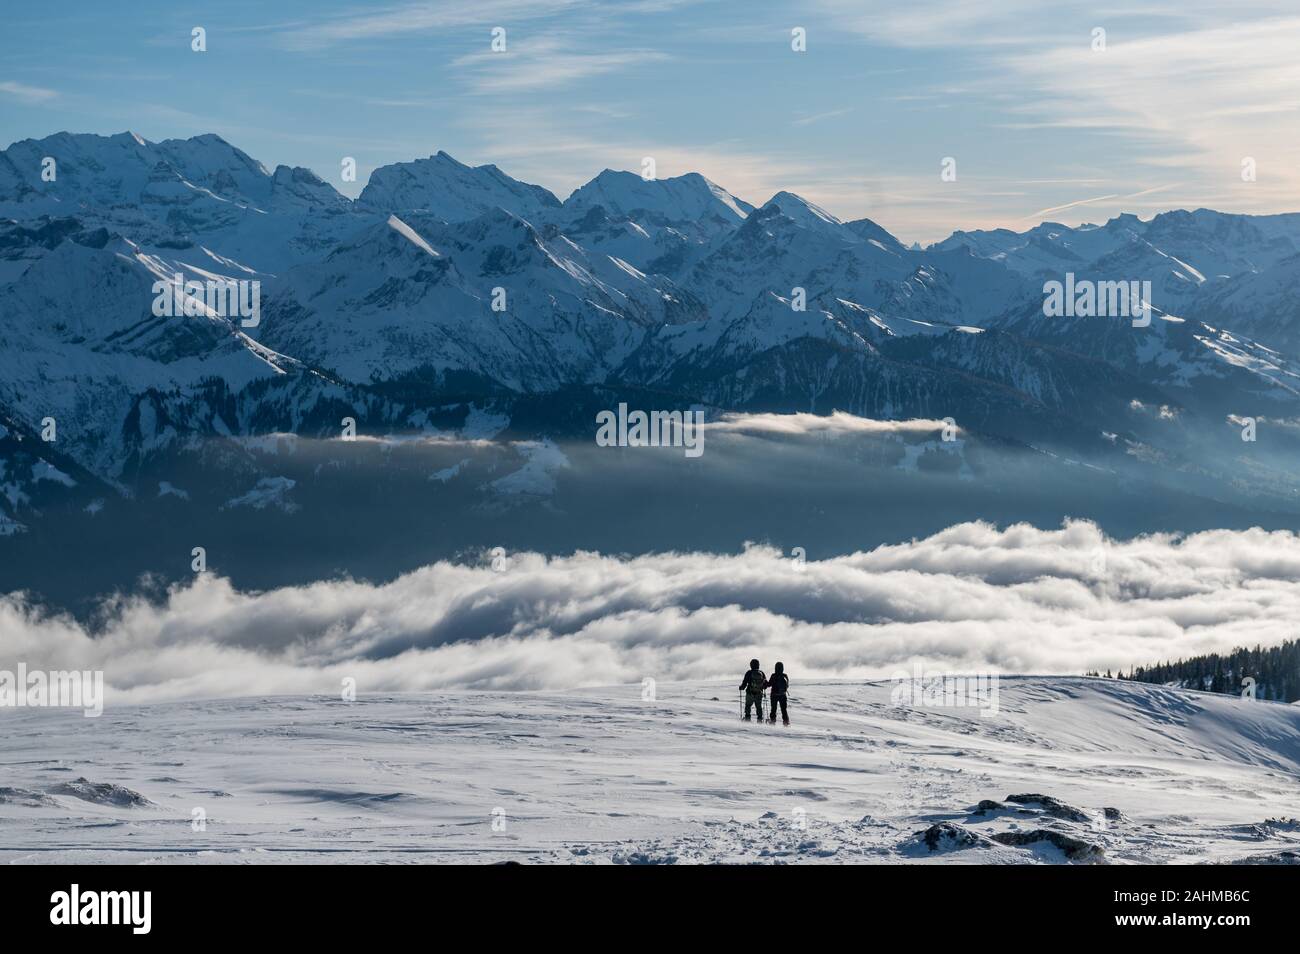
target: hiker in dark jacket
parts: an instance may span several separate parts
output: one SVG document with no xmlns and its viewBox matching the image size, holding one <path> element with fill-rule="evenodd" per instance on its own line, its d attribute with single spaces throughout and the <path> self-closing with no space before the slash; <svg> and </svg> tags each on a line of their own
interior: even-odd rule
<svg viewBox="0 0 1300 954">
<path fill-rule="evenodd" d="M 788 677 L 784 672 L 782 662 L 776 662 L 771 678 L 764 684 L 771 689 L 770 706 L 770 722 L 775 725 L 778 703 L 781 710 L 784 725 L 789 726 L 789 720 L 787 706 L 787 696 L 789 681 Z M 760 709 L 759 719 L 762 718 Z"/>
<path fill-rule="evenodd" d="M 751 707 L 757 707 L 757 717 L 759 722 L 763 722 L 763 690 L 766 685 L 766 677 L 759 667 L 759 660 L 753 659 L 750 663 L 750 669 L 745 674 L 738 689 L 745 691 L 744 721 L 752 721 L 750 713 Z"/>
</svg>

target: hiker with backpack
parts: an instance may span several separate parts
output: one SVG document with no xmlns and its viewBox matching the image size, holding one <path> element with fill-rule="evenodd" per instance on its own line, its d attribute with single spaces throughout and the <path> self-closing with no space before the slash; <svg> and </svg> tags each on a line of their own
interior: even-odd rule
<svg viewBox="0 0 1300 954">
<path fill-rule="evenodd" d="M 788 676 L 784 673 L 783 662 L 776 662 L 771 678 L 764 684 L 771 689 L 770 704 L 770 723 L 775 725 L 777 714 L 778 703 L 782 712 L 783 725 L 790 725 L 787 707 L 787 695 L 789 683 Z M 760 709 L 759 719 L 762 718 Z"/>
<path fill-rule="evenodd" d="M 767 684 L 766 677 L 760 669 L 759 659 L 751 659 L 750 668 L 745 674 L 740 685 L 739 689 L 745 692 L 744 714 L 743 721 L 752 721 L 750 713 L 752 707 L 756 707 L 758 722 L 763 722 L 763 691 Z"/>
</svg>

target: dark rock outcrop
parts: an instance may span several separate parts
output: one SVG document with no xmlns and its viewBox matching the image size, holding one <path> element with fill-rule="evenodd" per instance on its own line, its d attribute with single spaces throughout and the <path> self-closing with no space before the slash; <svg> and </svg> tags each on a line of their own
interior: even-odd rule
<svg viewBox="0 0 1300 954">
<path fill-rule="evenodd" d="M 1068 805 L 1051 796 L 1038 794 L 1007 795 L 1006 801 L 1021 804 L 1035 806 L 1039 808 L 1045 813 L 1053 817 L 1075 822 L 1087 824 L 1091 823 L 1091 817 L 1081 810 Z"/>
<path fill-rule="evenodd" d="M 1014 831 L 995 834 L 990 837 L 998 843 L 1015 847 L 1026 847 L 1038 843 L 1048 843 L 1061 850 L 1065 857 L 1073 861 L 1093 862 L 1104 860 L 1104 847 L 1058 832 L 1044 829 L 1036 829 L 1029 831 Z"/>
</svg>

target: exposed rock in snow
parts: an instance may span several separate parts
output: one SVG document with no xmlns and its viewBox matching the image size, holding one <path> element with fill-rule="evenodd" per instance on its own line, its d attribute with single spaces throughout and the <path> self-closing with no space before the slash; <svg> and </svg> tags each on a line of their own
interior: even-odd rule
<svg viewBox="0 0 1300 954">
<path fill-rule="evenodd" d="M 990 836 L 993 840 L 1003 844 L 1019 847 L 1033 847 L 1044 843 L 1058 850 L 1070 861 L 1081 862 L 1090 862 L 1103 861 L 1105 854 L 1104 849 L 1097 845 L 1057 831 L 1041 829 L 1026 831 L 1013 831 L 996 833 Z"/>
<path fill-rule="evenodd" d="M 242 507 L 247 507 L 258 510 L 274 508 L 290 513 L 296 512 L 298 505 L 290 499 L 288 495 L 296 485 L 296 481 L 286 477 L 267 477 L 259 479 L 256 485 L 244 494 L 229 500 L 223 505 L 223 509 Z"/>
<path fill-rule="evenodd" d="M 1236 865 L 1300 865 L 1300 851 L 1280 851 L 1267 854 L 1249 856 L 1231 861 L 1230 863 Z"/>
<path fill-rule="evenodd" d="M 169 496 L 175 496 L 184 500 L 189 500 L 189 493 L 176 487 L 167 481 L 160 481 L 158 488 L 158 497 Z"/>
<path fill-rule="evenodd" d="M 507 475 L 491 482 L 490 487 L 500 494 L 517 495 L 547 496 L 554 493 L 556 485 L 555 471 L 569 466 L 568 458 L 552 441 L 519 443 L 516 448 L 523 456 L 525 461 L 522 467 Z"/>
<path fill-rule="evenodd" d="M 947 852 L 986 847 L 990 844 L 989 840 L 957 824 L 943 821 L 932 826 L 916 836 L 930 852 Z"/>
<path fill-rule="evenodd" d="M 1084 812 L 1063 803 L 1051 796 L 1035 794 L 1023 794 L 1019 795 L 1008 795 L 1004 801 L 1033 806 L 1053 817 L 1081 823 L 1090 823 L 1092 818 Z"/>
<path fill-rule="evenodd" d="M 73 781 L 59 784 L 49 788 L 49 795 L 65 795 L 96 804 L 124 808 L 135 808 L 153 806 L 152 802 L 141 794 L 130 789 L 113 783 L 91 782 L 84 777 L 80 777 Z"/>
</svg>

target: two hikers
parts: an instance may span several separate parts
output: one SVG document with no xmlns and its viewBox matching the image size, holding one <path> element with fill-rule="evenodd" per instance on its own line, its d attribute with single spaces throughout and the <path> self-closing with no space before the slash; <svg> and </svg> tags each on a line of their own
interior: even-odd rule
<svg viewBox="0 0 1300 954">
<path fill-rule="evenodd" d="M 772 676 L 769 680 L 761 670 L 759 660 L 754 659 L 750 661 L 750 668 L 745 674 L 739 687 L 745 693 L 744 720 L 751 721 L 751 709 L 756 709 L 758 722 L 763 722 L 763 690 L 770 687 L 770 723 L 775 725 L 778 705 L 781 710 L 784 725 L 789 725 L 787 698 L 789 680 L 784 671 L 783 663 L 777 662 Z"/>
</svg>

